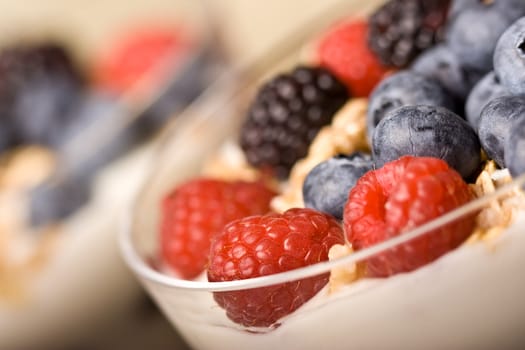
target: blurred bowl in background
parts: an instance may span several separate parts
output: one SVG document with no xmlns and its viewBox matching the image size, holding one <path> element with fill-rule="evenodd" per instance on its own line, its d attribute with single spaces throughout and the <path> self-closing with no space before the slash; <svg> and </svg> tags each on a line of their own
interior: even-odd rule
<svg viewBox="0 0 525 350">
<path fill-rule="evenodd" d="M 143 299 L 143 291 L 120 259 L 116 242 L 120 214 L 130 201 L 151 163 L 155 141 L 166 125 L 213 81 L 227 64 L 210 14 L 201 2 L 156 0 L 145 3 L 131 3 L 124 1 L 92 1 L 85 3 L 49 0 L 44 2 L 18 3 L 9 2 L 0 16 L 0 49 L 15 47 L 31 47 L 39 43 L 56 42 L 72 54 L 72 59 L 87 80 L 81 90 L 81 96 L 70 112 L 72 123 L 43 124 L 53 133 L 52 141 L 21 137 L 0 151 L 0 348 L 13 349 L 66 347 L 74 341 L 91 336 L 127 314 L 132 306 Z M 29 126 L 34 126 L 34 112 L 45 116 L 46 95 L 39 100 L 30 97 L 31 104 L 21 114 Z M 0 120 L 3 130 L 10 127 L 10 109 L 3 108 Z M 28 80 L 23 92 L 45 91 Z M 8 102 L 22 104 L 18 95 Z M 22 73 L 33 78 L 30 66 Z M 43 64 L 43 72 L 50 67 Z"/>
</svg>

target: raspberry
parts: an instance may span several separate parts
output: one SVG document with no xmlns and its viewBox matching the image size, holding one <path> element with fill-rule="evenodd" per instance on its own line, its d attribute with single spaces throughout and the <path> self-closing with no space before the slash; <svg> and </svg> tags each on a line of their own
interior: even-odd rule
<svg viewBox="0 0 525 350">
<path fill-rule="evenodd" d="M 208 279 L 213 282 L 245 279 L 282 272 L 328 260 L 328 252 L 331 246 L 344 243 L 344 234 L 338 222 L 331 216 L 311 209 L 295 208 L 280 214 L 270 214 L 263 216 L 254 216 L 231 222 L 213 239 L 208 270 Z M 279 319 L 295 310 L 315 295 L 328 282 L 329 272 L 317 276 L 270 286 L 244 290 L 213 293 L 217 303 L 226 310 L 228 317 L 235 322 L 250 327 L 261 327 L 276 326 Z"/>
<path fill-rule="evenodd" d="M 248 162 L 258 168 L 271 170 L 276 176 L 282 179 L 286 178 L 291 168 L 296 161 L 306 155 L 310 144 L 321 127 L 330 123 L 337 110 L 347 101 L 348 97 L 345 87 L 337 78 L 324 68 L 300 67 L 295 68 L 290 74 L 281 74 L 270 81 L 261 88 L 249 110 L 241 131 L 241 146 L 246 155 Z"/>
<path fill-rule="evenodd" d="M 163 259 L 171 269 L 183 278 L 190 279 L 199 275 L 205 268 L 212 235 L 219 231 L 230 221 L 251 215 L 267 213 L 270 209 L 268 204 L 275 193 L 260 182 L 246 182 L 242 181 L 230 182 L 212 179 L 200 178 L 186 183 L 177 188 L 164 199 L 161 226 L 161 251 Z"/>
<path fill-rule="evenodd" d="M 371 15 L 369 21 L 369 32 L 368 41 L 371 49 L 380 59 L 383 64 L 402 68 L 407 66 L 419 53 L 432 46 L 441 39 L 443 35 L 442 31 L 446 21 L 450 0 L 390 0 Z"/>
<path fill-rule="evenodd" d="M 141 79 L 147 74 L 151 74 L 168 57 L 173 60 L 173 64 L 177 63 L 183 53 L 187 51 L 190 45 L 189 41 L 185 34 L 176 29 L 154 28 L 148 26 L 146 29 L 138 28 L 130 31 L 120 38 L 103 53 L 96 63 L 94 68 L 97 84 L 102 87 L 116 93 L 122 93 L 130 89 Z M 163 72 L 158 72 L 159 74 L 151 81 L 151 85 L 155 86 L 162 77 Z"/>
<path fill-rule="evenodd" d="M 456 171 L 448 167 L 447 163 L 437 158 L 404 156 L 364 175 L 349 194 L 344 213 L 344 225 L 348 240 L 356 251 L 368 247 L 423 224 L 470 201 L 473 197 L 471 190 Z M 369 259 L 366 263 L 368 275 L 372 277 L 385 277 L 398 273 L 411 271 L 433 261 L 444 254 L 460 245 L 472 232 L 475 222 L 475 215 L 470 215 L 452 222 L 411 241 L 398 246 Z"/>
<path fill-rule="evenodd" d="M 328 31 L 321 39 L 318 49 L 318 53 L 320 64 L 330 70 L 340 79 L 345 83 L 352 96 L 359 97 L 367 97 L 376 85 L 389 71 L 388 67 L 383 66 L 375 55 L 370 50 L 367 43 L 367 37 L 368 25 L 366 21 L 362 20 L 347 20 L 337 25 Z"/>
</svg>

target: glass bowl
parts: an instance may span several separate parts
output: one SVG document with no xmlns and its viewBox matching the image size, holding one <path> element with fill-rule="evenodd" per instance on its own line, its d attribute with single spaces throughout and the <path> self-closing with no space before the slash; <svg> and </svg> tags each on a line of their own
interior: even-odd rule
<svg viewBox="0 0 525 350">
<path fill-rule="evenodd" d="M 524 342 L 525 303 L 520 301 L 525 289 L 525 281 L 520 278 L 524 257 L 525 237 L 522 232 L 525 222 L 524 200 L 514 221 L 497 236 L 477 241 L 469 241 L 430 264 L 411 272 L 383 279 L 362 278 L 334 289 L 328 286 L 299 308 L 270 328 L 243 327 L 231 321 L 214 299 L 215 294 L 260 289 L 327 273 L 335 274 L 354 269 L 356 264 L 412 239 L 422 236 L 450 222 L 492 206 L 498 201 L 519 190 L 525 182 L 525 175 L 435 220 L 372 247 L 322 263 L 269 276 L 229 282 L 207 282 L 204 277 L 189 281 L 173 277 L 158 264 L 158 237 L 161 199 L 178 184 L 199 175 L 208 158 L 225 142 L 236 141 L 247 103 L 253 96 L 258 85 L 269 74 L 298 62 L 304 45 L 324 27 L 353 7 L 347 3 L 309 22 L 307 30 L 303 29 L 284 42 L 259 61 L 227 74 L 212 87 L 176 121 L 177 126 L 167 134 L 157 156 L 155 165 L 134 202 L 120 236 L 120 244 L 124 259 L 171 322 L 193 349 L 227 349 L 236 348 L 259 349 L 339 349 L 428 348 L 464 349 L 519 348 Z M 364 5 L 355 2 L 354 10 Z"/>
<path fill-rule="evenodd" d="M 60 0 L 49 0 L 44 2 L 32 1 L 30 5 L 13 2 L 4 3 L 0 47 L 37 42 L 58 41 L 66 47 L 80 67 L 91 77 L 89 69 L 108 47 L 114 47 L 121 38 L 137 28 L 143 30 L 148 26 L 164 30 L 183 28 L 191 37 L 192 45 L 177 62 L 177 67 L 171 67 L 171 57 L 162 58 L 165 79 L 157 79 L 158 72 L 149 73 L 130 89 L 115 97 L 98 87 L 88 86 L 85 100 L 103 101 L 101 108 L 88 109 L 89 122 L 62 147 L 53 151 L 59 159 L 81 159 L 93 181 L 90 199 L 48 231 L 28 227 L 14 219 L 24 215 L 27 192 L 19 193 L 2 187 L 4 178 L 0 175 L 0 286 L 0 349 L 68 348 L 70 342 L 95 335 L 116 320 L 127 317 L 144 298 L 144 292 L 120 258 L 116 238 L 121 210 L 128 204 L 146 172 L 159 131 L 216 77 L 226 62 L 218 43 L 204 2 L 155 0 L 145 3 L 130 3 L 126 1 L 95 1 L 79 10 L 79 4 Z M 122 142 L 110 149 L 106 145 L 124 132 L 143 128 L 143 116 L 163 116 L 163 120 L 155 122 L 158 129 L 136 142 L 124 137 L 118 137 Z M 18 178 L 36 170 L 37 174 L 48 163 L 34 162 L 21 160 Z M 61 161 L 59 171 L 73 165 Z M 155 75 L 156 86 L 149 85 L 150 75 Z M 85 163 L 94 153 L 96 160 Z M 147 113 L 154 102 L 156 110 Z M 140 88 L 147 85 L 147 93 Z"/>
</svg>

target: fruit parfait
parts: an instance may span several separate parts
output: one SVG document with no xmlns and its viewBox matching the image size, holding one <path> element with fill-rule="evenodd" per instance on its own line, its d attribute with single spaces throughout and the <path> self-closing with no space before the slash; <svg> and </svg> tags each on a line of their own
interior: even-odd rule
<svg viewBox="0 0 525 350">
<path fill-rule="evenodd" d="M 203 91 L 225 63 L 211 37 L 197 21 L 198 7 L 183 9 L 177 6 L 160 16 L 156 3 L 138 15 L 109 5 L 104 13 L 111 24 L 101 20 L 92 28 L 92 19 L 99 15 L 92 13 L 88 23 L 64 26 L 72 32 L 66 36 L 60 29 L 63 23 L 51 23 L 58 33 L 39 36 L 13 28 L 12 33 L 20 33 L 6 42 L 3 37 L 0 49 L 0 322 L 0 348 L 68 347 L 57 342 L 72 338 L 94 328 L 93 324 L 127 311 L 141 294 L 140 288 L 119 259 L 115 238 L 118 214 L 128 202 L 139 184 L 151 152 L 153 139 L 160 133 L 170 120 Z M 106 280 L 97 293 L 90 287 Z M 187 15 L 183 20 L 172 13 L 176 10 Z M 95 44 L 88 39 L 100 33 Z M 91 254 L 96 251 L 98 258 L 93 261 Z M 45 7 L 45 16 L 53 9 Z"/>
<path fill-rule="evenodd" d="M 251 349 L 388 348 L 519 348 L 525 339 L 521 330 L 525 317 L 525 308 L 520 301 L 525 285 L 518 277 L 523 260 L 525 197 L 523 192 L 525 157 L 521 144 L 525 142 L 525 101 L 520 87 L 525 83 L 523 49 L 525 34 L 525 3 L 521 1 L 457 1 L 389 0 L 359 16 L 347 9 L 349 15 L 317 31 L 305 42 L 290 44 L 281 57 L 264 57 L 275 64 L 253 81 L 245 82 L 214 108 L 197 110 L 204 115 L 199 124 L 188 122 L 167 140 L 158 165 L 134 205 L 130 225 L 121 238 L 124 256 L 144 285 L 191 346 L 197 349 L 227 349 L 238 346 Z M 339 7 L 326 17 L 339 18 L 342 13 Z M 217 95 L 226 90 L 219 85 Z"/>
</svg>

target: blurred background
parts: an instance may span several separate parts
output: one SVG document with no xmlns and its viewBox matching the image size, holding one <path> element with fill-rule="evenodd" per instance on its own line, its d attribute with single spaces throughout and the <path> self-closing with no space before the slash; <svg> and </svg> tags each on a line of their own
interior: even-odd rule
<svg viewBox="0 0 525 350">
<path fill-rule="evenodd" d="M 0 349 L 184 349 L 188 348 L 149 299 L 121 260 L 117 245 L 117 236 L 128 206 L 154 158 L 156 136 L 192 101 L 226 69 L 252 61 L 299 27 L 308 25 L 307 20 L 339 1 L 289 0 L 246 1 L 242 0 L 88 0 L 38 0 L 16 1 L 0 0 L 0 183 Z"/>
<path fill-rule="evenodd" d="M 17 2 L 1 0 L 2 11 L 0 15 L 2 32 L 0 36 L 4 42 L 22 34 L 45 37 L 49 34 L 58 34 L 73 44 L 86 59 L 105 44 L 110 36 L 125 28 L 149 20 L 155 22 L 172 20 L 176 22 L 183 20 L 194 24 L 207 26 L 212 23 L 197 23 L 209 14 L 220 24 L 220 30 L 225 39 L 225 44 L 232 54 L 231 58 L 236 61 L 259 55 L 276 40 L 305 20 L 338 2 L 334 0 L 317 1 L 311 0 L 292 0 L 284 2 L 270 0 L 263 2 L 236 0 L 207 0 L 189 1 L 173 0 L 131 1 L 115 0 L 108 1 L 100 0 L 50 0 Z M 206 14 L 200 13 L 198 8 L 202 5 L 212 13 Z"/>
</svg>

